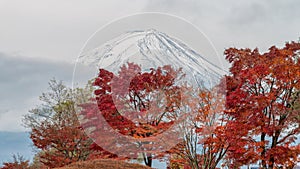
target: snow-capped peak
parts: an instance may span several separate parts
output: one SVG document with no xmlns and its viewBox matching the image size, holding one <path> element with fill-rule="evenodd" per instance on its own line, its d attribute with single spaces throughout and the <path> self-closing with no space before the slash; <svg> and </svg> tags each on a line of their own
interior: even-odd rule
<svg viewBox="0 0 300 169">
<path fill-rule="evenodd" d="M 147 70 L 150 68 L 157 68 L 158 66 L 171 65 L 175 68 L 182 68 L 184 72 L 198 82 L 202 81 L 206 84 L 216 83 L 224 72 L 221 68 L 212 63 L 180 41 L 154 29 L 149 29 L 147 30 L 142 30 L 130 31 L 123 34 L 94 49 L 82 54 L 79 59 L 79 62 L 95 66 L 98 68 L 104 68 L 113 72 L 118 72 L 120 67 L 128 62 L 133 62 L 139 64 L 143 70 Z"/>
</svg>

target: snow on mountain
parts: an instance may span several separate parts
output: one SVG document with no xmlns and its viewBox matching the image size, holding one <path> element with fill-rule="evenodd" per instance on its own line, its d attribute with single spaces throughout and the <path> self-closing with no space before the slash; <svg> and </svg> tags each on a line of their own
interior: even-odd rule
<svg viewBox="0 0 300 169">
<path fill-rule="evenodd" d="M 96 68 L 104 68 L 113 72 L 118 72 L 120 67 L 128 62 L 133 62 L 141 65 L 143 70 L 147 70 L 150 68 L 157 68 L 158 66 L 169 65 L 169 64 L 176 68 L 182 67 L 187 76 L 189 81 L 195 81 L 199 83 L 209 84 L 210 87 L 217 82 L 224 73 L 224 70 L 211 62 L 180 41 L 154 29 L 148 29 L 150 30 L 132 31 L 128 32 L 121 35 L 94 49 L 83 53 L 79 58 L 79 62 L 90 65 L 98 66 Z"/>
</svg>

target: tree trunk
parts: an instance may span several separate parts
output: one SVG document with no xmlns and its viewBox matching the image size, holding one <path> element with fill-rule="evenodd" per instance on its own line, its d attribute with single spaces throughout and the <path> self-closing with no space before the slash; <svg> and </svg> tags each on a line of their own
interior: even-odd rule
<svg viewBox="0 0 300 169">
<path fill-rule="evenodd" d="M 263 150 L 261 153 L 261 157 L 264 158 L 266 153 L 266 149 L 265 145 L 261 145 L 263 146 L 261 147 Z M 267 169 L 266 159 L 265 161 L 263 158 L 262 163 L 262 167 L 263 169 Z M 266 133 L 263 132 L 261 135 L 261 141 L 264 142 L 265 140 Z"/>
<path fill-rule="evenodd" d="M 149 154 L 143 153 L 144 162 L 146 166 L 152 167 L 152 154 Z"/>
<path fill-rule="evenodd" d="M 275 161 L 274 157 L 270 157 L 270 163 L 269 168 L 273 169 Z"/>
</svg>

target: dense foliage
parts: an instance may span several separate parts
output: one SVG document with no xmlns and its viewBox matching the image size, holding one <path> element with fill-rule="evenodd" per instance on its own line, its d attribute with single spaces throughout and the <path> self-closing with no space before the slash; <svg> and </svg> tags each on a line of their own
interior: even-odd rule
<svg viewBox="0 0 300 169">
<path fill-rule="evenodd" d="M 97 77 L 84 88 L 71 89 L 52 79 L 49 84 L 49 90 L 40 97 L 42 104 L 29 112 L 24 119 L 25 125 L 31 129 L 30 136 L 36 149 L 39 150 L 32 164 L 20 157 L 14 157 L 14 161 L 3 163 L 2 169 L 14 168 L 19 169 L 52 168 L 65 166 L 75 162 L 97 159 L 134 160 L 141 158 L 145 165 L 151 167 L 154 158 L 165 161 L 169 168 L 202 169 L 217 168 L 221 166 L 229 168 L 238 168 L 244 165 L 259 164 L 260 168 L 269 169 L 284 167 L 293 168 L 299 160 L 300 148 L 299 142 L 300 128 L 300 43 L 292 42 L 279 49 L 273 45 L 266 53 L 260 53 L 259 50 L 228 48 L 224 53 L 231 66 L 228 73 L 220 83 L 212 88 L 201 86 L 196 87 L 185 83 L 181 80 L 185 75 L 181 69 L 176 70 L 169 65 L 142 71 L 141 67 L 134 63 L 129 63 L 121 67 L 119 72 L 115 73 L 101 68 Z M 128 140 L 117 139 L 111 132 L 134 139 L 133 145 L 126 145 Z M 132 153 L 128 158 L 120 155 L 127 152 Z M 136 151 L 133 146 L 140 146 L 142 151 Z M 102 165 L 111 164 L 112 161 L 103 161 Z M 156 142 L 165 143 L 166 147 L 162 146 Z M 169 132 L 169 136 L 163 137 L 164 133 Z M 170 132 L 171 128 L 179 132 Z M 77 167 L 84 163 L 78 162 Z M 164 148 L 168 150 L 161 151 Z"/>
</svg>

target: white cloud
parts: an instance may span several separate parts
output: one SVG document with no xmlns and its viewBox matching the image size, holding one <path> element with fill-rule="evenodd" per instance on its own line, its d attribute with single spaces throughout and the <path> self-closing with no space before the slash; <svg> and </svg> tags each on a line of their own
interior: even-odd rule
<svg viewBox="0 0 300 169">
<path fill-rule="evenodd" d="M 189 0 L 121 0 L 100 1 L 96 0 L 85 1 L 75 0 L 46 0 L 42 1 L 36 0 L 19 1 L 15 0 L 1 0 L 0 5 L 0 51 L 11 54 L 7 56 L 0 56 L 0 64 L 1 68 L 0 75 L 1 80 L 0 87 L 1 96 L 0 130 L 21 129 L 14 124 L 14 119 L 19 126 L 21 115 L 34 104 L 33 98 L 37 98 L 47 87 L 48 80 L 53 77 L 71 82 L 73 67 L 72 63 L 76 58 L 80 49 L 89 36 L 106 23 L 123 16 L 139 12 L 149 12 L 153 11 L 170 13 L 187 19 L 204 31 L 212 41 L 217 48 L 218 53 L 222 54 L 225 48 L 232 46 L 241 47 L 258 47 L 264 50 L 273 45 L 282 45 L 285 41 L 296 40 L 299 36 L 300 22 L 298 21 L 300 0 L 275 0 L 271 2 L 266 0 L 241 1 L 231 0 L 227 1 Z M 17 53 L 18 57 L 12 57 L 11 53 Z"/>
<path fill-rule="evenodd" d="M 0 77 L 1 81 L 0 86 L 0 101 L 0 131 L 14 131 L 23 130 L 25 129 L 21 126 L 22 122 L 22 116 L 28 112 L 28 110 L 33 108 L 40 103 L 38 98 L 42 93 L 47 91 L 48 85 L 49 80 L 54 77 L 58 80 L 62 80 L 69 86 L 71 87 L 74 64 L 66 62 L 56 62 L 43 59 L 29 59 L 25 57 L 19 57 L 0 53 L 0 68 L 1 66 Z M 87 73 L 84 69 L 79 69 L 82 71 L 78 71 L 76 77 L 77 82 L 87 82 L 88 78 Z"/>
<path fill-rule="evenodd" d="M 22 118 L 19 117 L 22 117 L 25 113 L 24 114 L 24 110 L 21 109 L 21 111 L 7 111 L 3 113 L 4 112 L 0 112 L 0 131 L 24 131 L 25 129 L 22 125 Z"/>
<path fill-rule="evenodd" d="M 148 4 L 145 8 L 145 10 L 153 10 L 161 12 L 166 12 L 178 15 L 191 21 L 206 33 L 215 45 L 219 53 L 223 53 L 224 49 L 232 46 L 253 48 L 258 47 L 264 51 L 273 45 L 283 45 L 286 41 L 297 40 L 300 35 L 299 31 L 300 27 L 300 23 L 298 17 L 300 13 L 299 7 L 300 1 L 292 0 L 283 1 L 279 0 L 270 1 L 266 0 L 250 0 L 252 1 L 243 0 L 239 1 L 233 0 L 224 1 L 220 0 L 211 1 L 205 0 L 176 0 L 172 1 L 164 0 L 153 0 L 148 2 Z"/>
<path fill-rule="evenodd" d="M 0 51 L 8 53 L 15 52 L 20 53 L 24 56 L 36 57 L 57 60 L 74 60 L 83 44 L 91 34 L 101 26 L 113 19 L 135 12 L 139 12 L 144 2 L 136 0 L 132 1 L 127 0 L 121 1 L 114 0 L 110 1 L 99 1 L 95 0 L 87 1 L 69 0 L 65 1 L 55 0 L 47 0 L 43 1 L 31 0 L 25 1 L 9 0 L 1 1 L 0 10 L 0 20 L 1 24 L 0 31 Z"/>
</svg>

